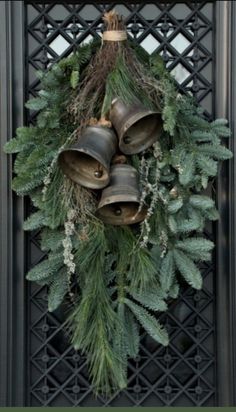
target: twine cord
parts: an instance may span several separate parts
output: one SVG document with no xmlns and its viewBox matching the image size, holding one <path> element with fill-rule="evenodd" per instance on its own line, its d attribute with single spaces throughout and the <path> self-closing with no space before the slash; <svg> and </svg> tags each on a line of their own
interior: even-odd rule
<svg viewBox="0 0 236 412">
<path fill-rule="evenodd" d="M 104 32 L 102 37 L 103 41 L 123 41 L 127 40 L 127 35 L 126 31 L 122 30 L 109 30 Z"/>
</svg>

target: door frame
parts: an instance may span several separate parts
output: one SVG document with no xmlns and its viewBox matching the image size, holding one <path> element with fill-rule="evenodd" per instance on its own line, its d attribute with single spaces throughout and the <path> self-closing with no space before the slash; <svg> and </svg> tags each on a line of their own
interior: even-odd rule
<svg viewBox="0 0 236 412">
<path fill-rule="evenodd" d="M 220 170 L 217 182 L 217 203 L 221 218 L 216 225 L 216 243 L 217 247 L 216 260 L 216 349 L 217 375 L 217 388 L 218 406 L 236 406 L 236 351 L 235 347 L 236 341 L 236 283 L 235 279 L 236 263 L 235 247 L 236 237 L 236 204 L 235 200 L 236 178 L 236 146 L 234 140 L 234 136 L 236 136 L 236 125 L 235 121 L 236 107 L 236 81 L 235 77 L 236 51 L 236 31 L 235 27 L 236 19 L 236 5 L 234 1 L 216 1 L 215 28 L 215 42 L 216 70 L 215 75 L 216 107 L 215 116 L 229 119 L 229 124 L 231 128 L 233 138 L 229 140 L 229 146 L 235 157 L 230 161 L 223 164 Z"/>
<path fill-rule="evenodd" d="M 24 124 L 24 109 L 25 91 L 24 82 L 25 54 L 24 1 L 0 1 L 0 36 L 1 40 L 0 55 L 0 143 L 1 147 L 0 156 L 0 215 L 1 223 L 0 246 L 0 361 L 1 368 L 0 381 L 0 406 L 25 406 L 26 398 L 27 353 L 26 336 L 27 319 L 26 312 L 25 262 L 25 238 L 22 228 L 24 217 L 24 200 L 16 196 L 11 190 L 10 184 L 12 177 L 12 158 L 3 153 L 3 144 L 12 137 L 16 128 Z M 236 326 L 236 283 L 235 279 L 236 261 L 235 247 L 236 225 L 236 203 L 234 198 L 236 191 L 236 146 L 232 138 L 228 144 L 234 155 L 234 159 L 222 166 L 217 182 L 217 201 L 221 219 L 217 224 L 216 233 L 217 250 L 216 259 L 216 325 L 217 401 L 218 406 L 236 406 Z M 236 135 L 236 80 L 235 76 L 236 58 L 236 3 L 229 1 L 216 1 L 215 26 L 216 45 L 215 49 L 216 63 L 215 80 L 216 102 L 217 100 L 215 116 L 228 118 L 234 135 Z"/>
</svg>

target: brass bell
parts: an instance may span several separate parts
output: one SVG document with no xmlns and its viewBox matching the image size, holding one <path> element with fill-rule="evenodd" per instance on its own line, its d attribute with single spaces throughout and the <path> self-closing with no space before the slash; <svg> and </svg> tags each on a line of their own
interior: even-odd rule
<svg viewBox="0 0 236 412">
<path fill-rule="evenodd" d="M 111 128 L 99 126 L 88 126 L 84 131 L 76 143 L 71 147 L 63 150 L 60 154 L 58 160 L 60 166 L 64 173 L 73 181 L 83 186 L 93 189 L 99 189 L 105 187 L 109 182 L 110 178 L 109 174 L 110 170 L 110 162 L 117 149 L 117 138 L 115 132 Z"/>
<path fill-rule="evenodd" d="M 116 164 L 111 167 L 111 178 L 109 186 L 103 190 L 100 202 L 98 206 L 97 215 L 104 223 L 115 225 L 130 225 L 142 221 L 146 215 L 146 208 L 139 211 L 140 199 L 140 195 L 138 177 L 138 172 L 131 165 L 125 164 Z"/>
<path fill-rule="evenodd" d="M 128 107 L 119 97 L 113 100 L 110 111 L 110 120 L 117 132 L 119 139 L 119 146 L 121 151 L 126 154 L 134 154 L 139 153 L 151 146 L 160 136 L 162 129 L 162 124 L 161 113 L 147 109 L 140 104 L 136 104 Z"/>
</svg>

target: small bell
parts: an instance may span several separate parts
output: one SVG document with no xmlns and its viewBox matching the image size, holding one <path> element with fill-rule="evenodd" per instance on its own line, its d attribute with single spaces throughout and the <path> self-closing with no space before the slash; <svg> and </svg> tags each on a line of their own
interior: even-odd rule
<svg viewBox="0 0 236 412">
<path fill-rule="evenodd" d="M 126 154 L 134 154 L 142 152 L 153 144 L 160 137 L 162 130 L 162 124 L 161 113 L 147 109 L 140 104 L 128 106 L 119 98 L 113 100 L 110 111 L 110 119 L 118 134 L 119 140 L 119 146 L 121 151 Z"/>
<path fill-rule="evenodd" d="M 98 206 L 97 215 L 104 223 L 115 225 L 128 225 L 140 222 L 146 217 L 146 208 L 139 211 L 140 199 L 140 195 L 138 177 L 138 171 L 130 165 L 126 164 L 116 164 L 111 167 L 111 172 L 110 174 L 111 178 L 109 186 L 103 190 L 100 202 Z"/>
<path fill-rule="evenodd" d="M 73 181 L 83 186 L 93 189 L 99 189 L 105 187 L 109 182 L 110 178 L 109 173 L 111 160 L 115 153 L 117 148 L 117 138 L 114 132 L 111 128 L 99 126 L 88 126 L 84 131 L 78 141 L 71 147 L 63 150 L 60 154 L 58 160 L 60 166 L 64 173 Z"/>
</svg>

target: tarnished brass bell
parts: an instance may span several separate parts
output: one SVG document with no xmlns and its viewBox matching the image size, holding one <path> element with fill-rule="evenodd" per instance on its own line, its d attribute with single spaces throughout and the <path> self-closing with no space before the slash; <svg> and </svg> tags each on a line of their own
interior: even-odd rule
<svg viewBox="0 0 236 412">
<path fill-rule="evenodd" d="M 111 178 L 109 186 L 103 190 L 100 202 L 98 206 L 97 215 L 103 222 L 114 225 L 130 225 L 142 221 L 146 215 L 146 210 L 142 209 L 139 213 L 138 211 L 140 203 L 140 195 L 138 177 L 138 173 L 135 168 L 127 164 L 116 164 L 111 167 Z"/>
<path fill-rule="evenodd" d="M 128 107 L 119 97 L 113 100 L 110 111 L 110 119 L 117 132 L 119 139 L 119 146 L 121 151 L 126 154 L 134 154 L 139 153 L 151 146 L 160 136 L 162 129 L 162 121 L 160 113 L 145 108 L 140 104 L 136 104 Z"/>
<path fill-rule="evenodd" d="M 83 186 L 93 189 L 99 189 L 105 187 L 109 182 L 110 178 L 109 173 L 111 160 L 116 151 L 118 144 L 116 134 L 111 128 L 99 126 L 89 126 L 84 131 L 78 140 L 73 146 L 62 151 L 58 157 L 59 164 L 64 173 L 73 181 Z"/>
</svg>

